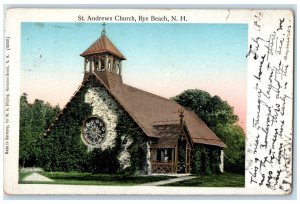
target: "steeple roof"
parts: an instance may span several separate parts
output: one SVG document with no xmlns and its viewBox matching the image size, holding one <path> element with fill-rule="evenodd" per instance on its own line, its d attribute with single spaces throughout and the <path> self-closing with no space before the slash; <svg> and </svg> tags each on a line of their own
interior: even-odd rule
<svg viewBox="0 0 300 204">
<path fill-rule="evenodd" d="M 87 49 L 83 52 L 80 56 L 84 57 L 89 55 L 96 54 L 105 53 L 109 53 L 113 55 L 122 60 L 126 60 L 126 59 L 123 55 L 115 46 L 109 39 L 105 34 L 102 34 L 100 38 L 99 38 Z"/>
</svg>

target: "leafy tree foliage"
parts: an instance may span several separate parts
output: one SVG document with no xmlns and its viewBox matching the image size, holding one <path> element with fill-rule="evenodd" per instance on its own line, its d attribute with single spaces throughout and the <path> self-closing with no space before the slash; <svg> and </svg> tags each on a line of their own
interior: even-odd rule
<svg viewBox="0 0 300 204">
<path fill-rule="evenodd" d="M 216 127 L 215 126 L 214 131 L 227 146 L 228 147 L 224 149 L 224 170 L 228 172 L 237 173 L 243 174 L 245 170 L 245 137 L 243 129 L 237 125 L 227 124 L 223 125 L 221 124 Z"/>
<path fill-rule="evenodd" d="M 200 90 L 195 89 L 191 89 L 185 91 L 179 95 L 171 98 L 183 106 L 192 110 L 210 127 L 214 127 L 220 124 L 233 124 L 238 121 L 238 116 L 233 113 L 233 108 L 227 102 L 222 100 L 219 96 L 211 96 L 208 92 Z"/>
<path fill-rule="evenodd" d="M 40 144 L 41 142 L 41 135 L 51 123 L 58 114 L 60 110 L 58 106 L 52 107 L 49 103 L 45 103 L 44 101 L 36 99 L 33 104 L 28 103 L 27 94 L 24 92 L 20 98 L 20 136 L 19 138 L 20 142 L 19 147 L 20 145 L 19 152 L 19 165 L 23 167 L 29 167 L 36 166 L 40 155 L 42 151 Z"/>
<path fill-rule="evenodd" d="M 208 92 L 195 89 L 190 89 L 172 98 L 174 100 L 183 106 L 194 111 L 215 133 L 227 146 L 224 150 L 225 157 L 224 162 L 224 170 L 229 172 L 240 173 L 244 173 L 245 151 L 245 135 L 242 128 L 235 124 L 238 120 L 238 116 L 234 114 L 234 109 L 227 102 L 222 100 L 219 96 L 211 96 Z M 194 163 L 194 170 L 201 173 L 202 172 L 206 173 L 216 172 L 220 169 L 217 166 L 218 161 L 209 161 L 209 159 L 216 158 L 216 156 L 212 157 L 208 154 L 215 155 L 219 154 L 214 150 L 203 150 L 199 147 L 196 147 L 193 153 Z M 208 164 L 213 163 L 213 167 Z"/>
</svg>

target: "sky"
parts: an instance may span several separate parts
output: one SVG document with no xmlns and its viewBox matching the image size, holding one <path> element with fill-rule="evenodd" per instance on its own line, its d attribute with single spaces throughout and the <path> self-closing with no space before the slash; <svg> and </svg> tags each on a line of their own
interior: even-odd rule
<svg viewBox="0 0 300 204">
<path fill-rule="evenodd" d="M 209 92 L 212 96 L 217 95 L 234 107 L 234 111 L 239 117 L 239 125 L 246 131 L 247 93 L 247 60 L 246 56 L 247 50 L 248 28 L 247 24 L 197 24 L 193 23 L 183 24 L 153 24 L 131 23 L 108 23 L 106 27 L 107 36 L 126 58 L 122 66 L 122 77 L 124 83 L 167 98 L 177 95 L 187 89 L 200 89 Z M 100 37 L 102 29 L 101 23 L 31 23 L 22 23 L 21 34 L 21 93 L 26 92 L 31 103 L 37 98 L 48 102 L 52 105 L 58 105 L 62 107 L 67 103 L 82 81 L 83 77 L 83 58 L 78 56 L 84 51 L 96 40 Z"/>
</svg>

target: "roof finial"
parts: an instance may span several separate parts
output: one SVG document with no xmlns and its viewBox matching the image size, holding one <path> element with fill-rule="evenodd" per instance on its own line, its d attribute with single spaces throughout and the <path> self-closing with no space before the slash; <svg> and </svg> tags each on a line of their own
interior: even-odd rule
<svg viewBox="0 0 300 204">
<path fill-rule="evenodd" d="M 106 35 L 106 30 L 105 29 L 106 23 L 104 22 L 102 23 L 103 29 L 103 31 L 102 29 L 101 35 Z"/>
<path fill-rule="evenodd" d="M 178 111 L 180 119 L 180 124 L 183 124 L 184 111 L 181 106 L 180 109 Z"/>
</svg>

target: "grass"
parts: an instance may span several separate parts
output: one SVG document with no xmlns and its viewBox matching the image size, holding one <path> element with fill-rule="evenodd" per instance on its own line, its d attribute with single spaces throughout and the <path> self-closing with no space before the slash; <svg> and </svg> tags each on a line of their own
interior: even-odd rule
<svg viewBox="0 0 300 204">
<path fill-rule="evenodd" d="M 170 176 L 141 176 L 135 175 L 129 176 L 123 175 L 95 174 L 90 173 L 70 172 L 38 172 L 42 175 L 54 180 L 54 182 L 41 182 L 25 181 L 23 180 L 25 176 L 21 174 L 20 179 L 19 183 L 24 184 L 60 184 L 65 185 L 63 184 L 70 185 L 114 185 L 123 186 L 137 185 L 150 182 L 153 182 L 175 178 Z"/>
<path fill-rule="evenodd" d="M 244 187 L 245 185 L 245 179 L 244 175 L 227 173 L 223 173 L 217 175 L 213 174 L 211 175 L 199 176 L 193 179 L 173 183 L 164 185 L 162 186 L 179 186 L 198 187 Z"/>
<path fill-rule="evenodd" d="M 20 172 L 19 175 L 19 182 L 24 180 L 25 177 L 31 174 L 31 172 Z"/>
<path fill-rule="evenodd" d="M 101 185 L 124 186 L 129 186 L 142 184 L 146 183 L 167 180 L 175 177 L 170 176 L 154 176 L 124 175 L 96 174 L 89 173 L 71 172 L 39 172 L 39 174 L 43 175 L 55 181 L 53 182 L 42 182 L 24 181 L 24 178 L 31 173 L 25 172 L 19 174 L 19 183 L 24 184 L 50 184 L 73 185 Z M 235 174 L 227 173 L 223 173 L 218 175 L 212 174 L 213 175 L 197 176 L 196 178 L 179 182 L 163 185 L 164 186 L 178 186 L 182 187 L 186 186 L 191 187 L 244 187 L 245 184 L 244 179 L 244 175 Z"/>
</svg>

